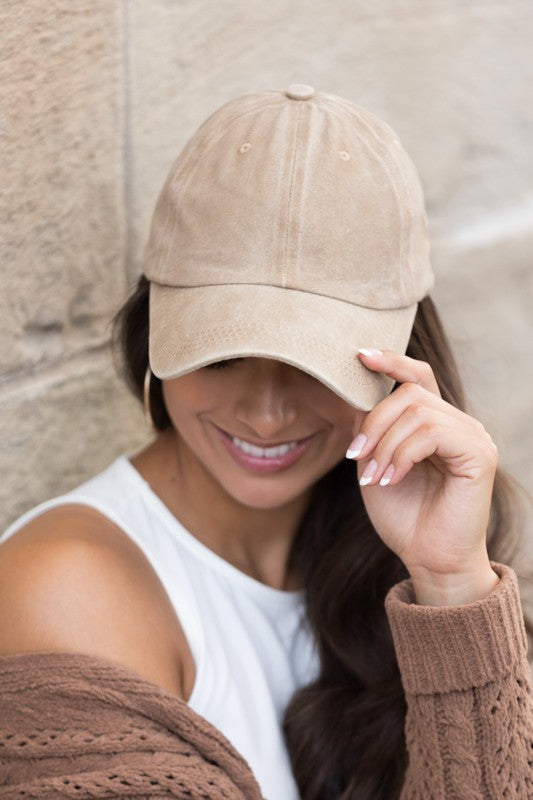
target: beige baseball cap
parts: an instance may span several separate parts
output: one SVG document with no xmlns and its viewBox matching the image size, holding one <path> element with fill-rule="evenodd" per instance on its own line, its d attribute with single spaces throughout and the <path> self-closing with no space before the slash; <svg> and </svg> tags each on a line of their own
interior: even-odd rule
<svg viewBox="0 0 533 800">
<path fill-rule="evenodd" d="M 383 348 L 405 353 L 418 304 L 435 282 L 429 259 L 429 237 L 422 189 L 417 172 L 393 130 L 367 110 L 337 95 L 317 91 L 307 84 L 293 84 L 285 90 L 268 90 L 239 96 L 218 108 L 198 127 L 174 162 L 157 201 L 142 270 L 150 282 L 149 323 L 149 362 L 155 376 L 171 379 L 216 361 L 254 355 L 281 360 L 314 376 L 355 407 L 368 411 L 391 392 L 395 380 L 367 369 L 355 355 L 360 347 Z"/>
</svg>

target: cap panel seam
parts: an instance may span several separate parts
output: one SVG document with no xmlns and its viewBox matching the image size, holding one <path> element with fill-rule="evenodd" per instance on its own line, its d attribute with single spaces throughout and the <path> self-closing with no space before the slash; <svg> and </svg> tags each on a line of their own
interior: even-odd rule
<svg viewBox="0 0 533 800">
<path fill-rule="evenodd" d="M 210 288 L 226 286 L 236 286 L 240 287 L 247 286 L 265 287 L 303 294 L 307 294 L 319 297 L 323 297 L 336 303 L 343 303 L 352 307 L 383 313 L 400 311 L 414 306 L 418 301 L 409 302 L 402 306 L 398 306 L 390 308 L 363 305 L 333 295 L 294 287 L 275 285 L 271 283 L 236 282 L 230 282 L 207 284 L 196 284 L 192 286 L 173 285 L 151 280 L 150 282 L 162 288 L 181 291 L 192 290 L 194 291 L 201 288 Z"/>
<path fill-rule="evenodd" d="M 362 145 L 380 164 L 388 178 L 394 196 L 395 204 L 401 229 L 400 246 L 400 256 L 401 264 L 405 264 L 405 213 L 403 205 L 400 201 L 400 185 L 398 180 L 401 176 L 402 170 L 398 158 L 393 159 L 395 168 L 394 172 L 379 151 L 379 147 L 384 148 L 389 155 L 391 150 L 387 145 L 386 139 L 378 135 L 379 127 L 376 131 L 369 123 L 356 109 L 351 109 L 352 114 L 372 138 L 376 146 L 372 146 L 371 142 L 365 141 L 357 129 L 353 128 L 353 133 Z M 398 270 L 398 274 L 401 286 L 401 292 L 404 302 L 406 297 L 403 270 Z M 343 117 L 331 109 L 333 115 L 343 122 Z M 406 197 L 408 195 L 404 181 L 402 185 Z"/>
<path fill-rule="evenodd" d="M 284 243 L 280 255 L 280 261 L 278 269 L 278 279 L 282 287 L 286 287 L 287 275 L 287 257 L 289 245 L 290 233 L 290 222 L 293 193 L 296 158 L 299 146 L 299 129 L 302 105 L 300 102 L 295 109 L 296 115 L 295 126 L 290 126 L 294 133 L 294 142 L 291 159 L 289 167 L 289 183 L 286 210 L 284 215 L 285 219 L 285 228 Z M 279 218 L 278 233 L 279 237 L 281 226 L 281 213 Z M 289 106 L 289 114 L 292 112 Z M 283 186 L 283 179 L 281 184 Z"/>
</svg>

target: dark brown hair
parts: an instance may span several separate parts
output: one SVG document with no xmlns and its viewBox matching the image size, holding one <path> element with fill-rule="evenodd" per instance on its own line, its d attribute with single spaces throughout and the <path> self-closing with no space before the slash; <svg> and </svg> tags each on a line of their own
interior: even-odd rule
<svg viewBox="0 0 533 800">
<path fill-rule="evenodd" d="M 406 702 L 383 601 L 390 587 L 410 575 L 397 555 L 381 541 L 367 516 L 352 462 L 344 459 L 316 483 L 311 502 L 296 534 L 291 551 L 289 568 L 304 577 L 308 616 L 319 646 L 321 668 L 318 679 L 295 693 L 285 712 L 283 726 L 293 770 L 303 800 L 398 800 L 408 762 L 404 735 Z M 466 401 L 452 352 L 432 299 L 427 295 L 419 304 L 407 351 L 408 356 L 430 363 L 444 400 L 467 413 Z M 141 275 L 138 286 L 114 319 L 113 340 L 123 362 L 119 368 L 136 397 L 142 400 L 143 382 L 148 360 L 148 281 Z M 490 560 L 510 564 L 523 579 L 529 579 L 513 563 L 519 552 L 524 519 L 523 488 L 499 467 L 495 479 L 487 543 Z M 160 380 L 152 376 L 150 400 L 152 417 L 157 428 L 163 430 L 171 425 L 164 403 Z M 533 623 L 526 615 L 526 626 L 531 650 Z"/>
</svg>

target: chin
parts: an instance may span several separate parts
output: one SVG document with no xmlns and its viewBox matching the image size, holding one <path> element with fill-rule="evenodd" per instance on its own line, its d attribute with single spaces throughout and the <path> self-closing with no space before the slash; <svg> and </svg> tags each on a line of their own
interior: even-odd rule
<svg viewBox="0 0 533 800">
<path fill-rule="evenodd" d="M 295 500 L 307 491 L 310 487 L 303 487 L 289 491 L 289 486 L 277 486 L 265 484 L 263 486 L 247 487 L 242 483 L 237 487 L 225 486 L 226 492 L 237 502 L 246 507 L 250 508 L 267 510 L 282 507 Z"/>
</svg>

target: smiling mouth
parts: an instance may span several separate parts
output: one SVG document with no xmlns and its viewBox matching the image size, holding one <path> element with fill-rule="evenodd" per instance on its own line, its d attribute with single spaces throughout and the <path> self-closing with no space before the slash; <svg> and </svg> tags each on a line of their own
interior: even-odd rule
<svg viewBox="0 0 533 800">
<path fill-rule="evenodd" d="M 302 443 L 312 438 L 315 434 L 303 438 L 277 443 L 270 444 L 266 446 L 256 444 L 249 441 L 233 435 L 219 428 L 219 431 L 227 437 L 243 452 L 249 455 L 261 458 L 271 458 L 280 457 L 285 455 Z"/>
<path fill-rule="evenodd" d="M 272 458 L 286 455 L 289 452 L 297 447 L 298 443 L 297 441 L 280 445 L 268 447 L 261 447 L 251 444 L 245 440 L 242 440 L 237 437 L 231 436 L 233 443 L 246 453 L 253 456 L 267 458 Z"/>
<path fill-rule="evenodd" d="M 215 426 L 218 434 L 221 438 L 225 447 L 238 465 L 249 472 L 261 475 L 276 473 L 288 469 L 298 462 L 311 447 L 317 433 L 302 440 L 296 440 L 272 447 L 262 448 L 234 436 Z"/>
</svg>

